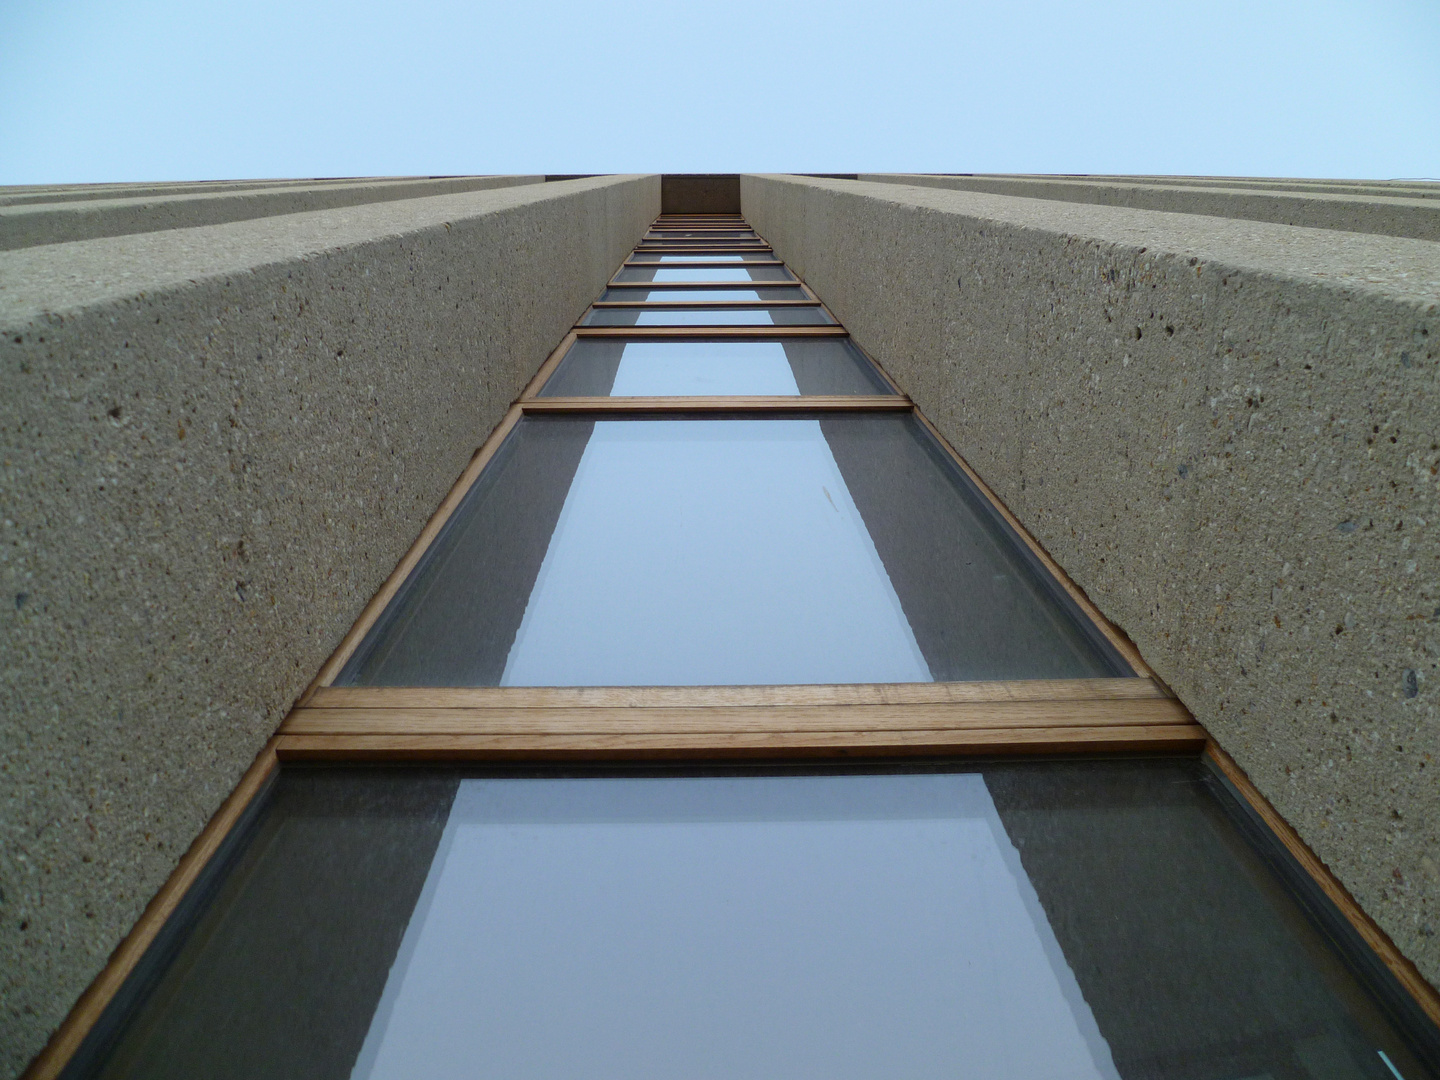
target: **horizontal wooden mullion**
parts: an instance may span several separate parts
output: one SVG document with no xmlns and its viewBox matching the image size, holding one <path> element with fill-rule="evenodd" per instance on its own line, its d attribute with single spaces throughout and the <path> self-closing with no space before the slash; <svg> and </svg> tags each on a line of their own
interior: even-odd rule
<svg viewBox="0 0 1440 1080">
<path fill-rule="evenodd" d="M 764 259 L 736 261 L 712 260 L 697 259 L 680 264 L 666 264 L 651 260 L 634 261 L 631 257 L 621 266 L 626 267 L 657 268 L 672 268 L 680 266 L 699 269 L 764 267 L 769 266 L 785 266 L 784 261 L 776 259 Z"/>
<path fill-rule="evenodd" d="M 837 324 L 786 326 L 770 325 L 738 326 L 640 327 L 578 326 L 573 329 L 578 338 L 592 337 L 675 340 L 690 339 L 720 340 L 725 339 L 808 337 L 848 337 L 848 330 Z"/>
<path fill-rule="evenodd" d="M 718 740 L 712 733 L 573 735 L 280 735 L 275 748 L 281 761 L 382 762 L 411 761 L 496 761 L 717 760 L 768 758 L 844 758 L 882 756 L 979 756 L 1012 754 L 1111 753 L 1133 752 L 1198 753 L 1205 745 L 1205 731 L 1197 724 L 1156 726 L 988 729 L 924 731 L 735 733 Z"/>
<path fill-rule="evenodd" d="M 577 707 L 582 706 L 628 707 L 765 706 L 788 705 L 816 706 L 1025 701 L 1029 702 L 1112 701 L 1168 698 L 1166 692 L 1151 679 L 1115 678 L 1000 680 L 959 682 L 698 686 L 473 687 L 327 687 L 317 691 L 311 703 L 316 707 L 337 708 Z"/>
<path fill-rule="evenodd" d="M 708 252 L 729 253 L 772 250 L 769 244 L 761 241 L 712 240 L 708 241 L 687 239 L 683 240 L 643 240 L 634 250 L 638 252 L 657 251 L 675 251 L 682 252 L 691 251 L 699 253 Z"/>
<path fill-rule="evenodd" d="M 821 304 L 817 301 L 808 299 L 792 300 L 721 300 L 607 301 L 597 301 L 591 306 L 598 309 L 675 310 L 709 309 L 732 310 L 753 310 L 773 308 L 798 307 L 820 308 Z"/>
<path fill-rule="evenodd" d="M 815 396 L 732 396 L 558 397 L 530 398 L 520 402 L 524 413 L 596 413 L 725 412 L 910 411 L 914 407 L 908 398 L 891 395 Z"/>
<path fill-rule="evenodd" d="M 309 707 L 294 710 L 281 729 L 283 735 L 385 734 L 568 735 L 708 733 L 722 736 L 734 733 L 925 731 L 1180 725 L 1194 724 L 1185 707 L 1172 699 L 1157 698 L 1122 701 L 1056 702 L 1011 701 L 829 706 L 728 706 L 633 708 L 585 707 L 520 708 L 332 709 Z"/>
<path fill-rule="evenodd" d="M 739 291 L 756 288 L 798 288 L 807 295 L 812 295 L 801 281 L 794 279 L 780 279 L 778 280 L 754 280 L 747 282 L 726 281 L 698 282 L 683 282 L 653 281 L 649 282 L 613 281 L 607 283 L 607 288 L 612 289 L 640 291 L 645 290 L 672 289 L 686 291 L 698 291 L 728 289 Z M 614 301 L 601 301 L 607 304 Z"/>
</svg>

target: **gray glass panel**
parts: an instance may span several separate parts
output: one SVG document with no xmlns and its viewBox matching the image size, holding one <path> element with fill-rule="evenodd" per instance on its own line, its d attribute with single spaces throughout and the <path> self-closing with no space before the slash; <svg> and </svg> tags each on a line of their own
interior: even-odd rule
<svg viewBox="0 0 1440 1080">
<path fill-rule="evenodd" d="M 829 395 L 860 395 L 893 394 L 893 390 L 848 339 L 832 338 L 792 341 L 661 341 L 627 342 L 610 339 L 581 338 L 574 343 L 540 393 L 542 397 L 566 396 L 747 395 L 790 394 Z"/>
<path fill-rule="evenodd" d="M 1387 1014 L 1394 986 L 1358 982 L 1341 952 L 1352 940 L 1308 919 L 1297 898 L 1273 871 L 1284 850 L 1262 837 L 1248 842 L 1244 815 L 1215 776 L 1195 760 L 1016 763 L 858 773 L 623 776 L 481 776 L 421 770 L 283 770 L 255 825 L 217 867 L 217 884 L 168 928 L 176 944 L 150 953 L 66 1075 L 124 1080 L 288 1080 L 633 1077 L 1015 1078 L 1089 1080 L 1435 1080 L 1436 1031 Z"/>
<path fill-rule="evenodd" d="M 767 250 L 760 252 L 733 252 L 710 254 L 692 254 L 686 253 L 666 254 L 654 251 L 637 251 L 631 255 L 629 262 L 657 262 L 665 264 L 681 264 L 705 261 L 743 262 L 750 261 L 775 261 L 775 255 Z"/>
<path fill-rule="evenodd" d="M 905 414 L 828 414 L 822 419 L 629 419 L 528 418 L 523 421 L 336 681 L 341 685 L 656 685 L 761 684 L 1089 677 L 1131 673 L 917 422 Z M 824 361 L 813 355 L 790 367 L 798 390 L 813 393 Z"/>
<path fill-rule="evenodd" d="M 596 326 L 687 326 L 728 325 L 833 325 L 834 321 L 818 305 L 806 307 L 736 310 L 694 308 L 690 309 L 638 310 L 632 309 L 591 309 L 581 325 Z"/>
<path fill-rule="evenodd" d="M 738 239 L 751 240 L 759 239 L 753 230 L 659 230 L 646 235 L 645 240 L 675 240 L 679 241 L 702 240 L 729 241 Z"/>
<path fill-rule="evenodd" d="M 784 267 L 774 266 L 693 267 L 664 265 L 640 267 L 630 266 L 623 268 L 616 277 L 616 281 L 631 282 L 737 282 L 758 281 L 771 282 L 794 281 L 794 277 Z"/>
<path fill-rule="evenodd" d="M 696 289 L 662 288 L 647 289 L 631 288 L 608 288 L 601 297 L 602 301 L 660 302 L 690 301 L 694 302 L 723 301 L 802 301 L 810 299 L 799 286 L 778 286 L 758 288 L 734 288 Z"/>
</svg>

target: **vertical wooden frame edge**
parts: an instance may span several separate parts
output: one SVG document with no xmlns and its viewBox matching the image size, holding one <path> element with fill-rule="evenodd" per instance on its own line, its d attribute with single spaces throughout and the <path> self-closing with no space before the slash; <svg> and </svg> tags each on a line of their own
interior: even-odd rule
<svg viewBox="0 0 1440 1080">
<path fill-rule="evenodd" d="M 1137 676 L 1149 678 L 1165 689 L 1168 696 L 1174 694 L 1146 663 L 1132 641 L 1106 617 L 1016 517 L 917 406 L 914 410 L 915 417 L 946 451 L 987 500 L 1018 535 L 1029 550 L 1035 555 L 1087 617 L 1132 668 Z"/>
<path fill-rule="evenodd" d="M 252 803 L 278 769 L 278 736 L 272 736 L 184 855 L 128 933 L 52 1035 L 48 1043 L 21 1075 L 20 1080 L 53 1080 L 61 1074 L 166 923 Z"/>
<path fill-rule="evenodd" d="M 1209 758 L 1245 801 L 1264 825 L 1376 955 L 1433 1024 L 1440 1028 L 1440 993 L 1398 949 L 1388 935 L 1364 910 L 1346 888 L 1289 823 L 1255 786 L 1248 776 L 1212 736 L 1208 740 L 1203 756 Z"/>
<path fill-rule="evenodd" d="M 501 444 L 523 416 L 523 410 L 518 402 L 511 406 L 502 420 L 474 455 L 467 466 L 405 554 L 362 612 L 305 692 L 295 703 L 295 708 L 305 705 L 319 687 L 330 685 L 393 597 L 406 580 Z"/>
</svg>

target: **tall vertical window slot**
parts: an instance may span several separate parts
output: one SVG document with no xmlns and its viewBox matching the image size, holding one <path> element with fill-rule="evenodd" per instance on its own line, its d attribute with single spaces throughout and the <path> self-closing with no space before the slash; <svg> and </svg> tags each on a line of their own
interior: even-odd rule
<svg viewBox="0 0 1440 1080">
<path fill-rule="evenodd" d="M 70 1078 L 471 1078 L 1005 1077 L 1020 1080 L 1440 1080 L 1440 1008 L 1295 852 L 1243 775 L 818 297 L 738 214 L 662 214 L 553 352 L 290 716 L 225 813 L 196 869 L 61 1065 Z"/>
</svg>

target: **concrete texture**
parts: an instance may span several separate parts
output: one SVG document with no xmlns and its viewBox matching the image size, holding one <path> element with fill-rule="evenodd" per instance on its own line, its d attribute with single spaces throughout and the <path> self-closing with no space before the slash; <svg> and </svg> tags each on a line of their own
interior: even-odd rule
<svg viewBox="0 0 1440 1080">
<path fill-rule="evenodd" d="M 8 205 L 0 205 L 0 250 L 207 225 L 363 204 L 540 183 L 545 178 L 538 176 L 494 176 L 268 184 L 179 185 L 130 191 L 123 188 L 110 198 L 96 198 L 91 191 L 75 196 L 69 188 L 50 193 L 12 192 Z"/>
<path fill-rule="evenodd" d="M 35 185 L 13 185 L 0 187 L 0 206 L 37 202 L 52 202 L 199 193 L 260 188 L 325 185 L 334 186 L 359 184 L 370 185 L 386 181 L 463 179 L 459 177 L 428 177 L 296 178 L 128 183 Z"/>
<path fill-rule="evenodd" d="M 1133 638 L 1144 656 L 1432 983 L 1440 983 L 1440 399 L 1440 243 L 1194 216 L 885 184 L 766 176 L 742 178 L 745 216 L 887 369 L 1096 603 Z"/>
<path fill-rule="evenodd" d="M 592 179 L 431 197 L 198 228 L 94 240 L 0 254 L 0 458 L 4 476 L 0 526 L 0 663 L 5 671 L 0 784 L 0 1075 L 13 1077 L 42 1046 L 407 547 L 506 408 L 659 212 L 659 178 Z"/>
<path fill-rule="evenodd" d="M 1223 217 L 1436 241 L 1440 239 L 1440 184 L 1387 187 L 1375 184 L 1277 182 L 1272 186 L 1233 184 L 1195 179 L 1166 183 L 1163 178 L 1100 178 L 1096 177 L 891 174 L 857 174 L 860 181 L 932 187 L 1082 203 Z"/>
<path fill-rule="evenodd" d="M 1354 195 L 1366 194 L 1413 198 L 1440 198 L 1440 182 L 1421 180 L 1362 180 L 1295 178 L 1124 175 L 1100 174 L 978 174 L 983 176 L 1014 179 L 1067 179 L 1097 182 L 1117 182 L 1131 184 L 1156 184 L 1170 186 L 1241 188 L 1263 190 L 1307 191 Z M 973 176 L 977 174 L 947 174 L 961 176 Z"/>
<path fill-rule="evenodd" d="M 738 174 L 665 174 L 662 179 L 662 212 L 666 214 L 738 214 L 740 210 L 740 187 Z"/>
</svg>

